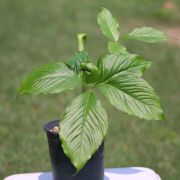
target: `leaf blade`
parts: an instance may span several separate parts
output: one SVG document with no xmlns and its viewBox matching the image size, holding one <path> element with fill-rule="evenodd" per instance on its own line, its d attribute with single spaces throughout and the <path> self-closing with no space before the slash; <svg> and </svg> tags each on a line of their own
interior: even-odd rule
<svg viewBox="0 0 180 180">
<path fill-rule="evenodd" d="M 111 41 L 111 42 L 108 43 L 108 49 L 111 54 L 121 54 L 122 53 L 123 54 L 127 54 L 128 53 L 126 47 L 125 47 L 121 45 Z"/>
<path fill-rule="evenodd" d="M 59 93 L 68 90 L 72 89 L 81 84 L 81 82 L 78 76 L 75 75 L 73 71 L 72 71 L 63 63 L 55 62 L 57 63 L 50 63 L 45 65 L 34 71 L 26 77 L 22 83 L 20 88 L 19 91 L 20 94 L 42 94 L 55 93 Z"/>
<path fill-rule="evenodd" d="M 143 27 L 141 28 L 135 28 L 134 30 L 127 34 L 122 37 L 124 39 L 132 39 L 141 41 L 149 43 L 153 43 L 167 40 L 167 37 L 164 32 L 154 29 L 150 27 Z"/>
<path fill-rule="evenodd" d="M 78 171 L 83 168 L 86 163 L 100 146 L 106 134 L 108 124 L 107 121 L 107 117 L 106 113 L 102 107 L 100 102 L 90 90 L 89 92 L 84 93 L 77 97 L 67 108 L 64 114 L 60 123 L 61 130 L 60 133 L 60 137 L 62 141 L 62 146 L 64 151 Z"/>
<path fill-rule="evenodd" d="M 132 73 L 134 76 L 138 76 L 138 77 L 142 76 L 145 70 L 150 67 L 151 63 L 150 61 L 146 61 L 144 60 L 140 57 L 136 55 L 132 54 L 122 54 L 116 55 L 112 54 L 114 55 L 108 55 L 103 58 L 99 59 L 98 66 L 99 69 L 101 74 L 101 80 L 99 81 L 103 82 L 107 81 L 114 76 L 120 76 L 120 75 Z"/>
<path fill-rule="evenodd" d="M 112 105 L 118 109 L 131 115 L 134 115 L 140 118 L 150 120 L 164 120 L 164 114 L 162 109 L 160 105 L 160 102 L 158 97 L 150 85 L 145 81 L 143 79 L 132 76 L 125 75 L 123 76 L 117 78 L 119 79 L 113 79 L 106 84 L 103 85 L 98 88 L 101 92 L 107 99 L 110 103 Z"/>
<path fill-rule="evenodd" d="M 102 8 L 102 10 L 98 15 L 97 21 L 100 26 L 102 31 L 104 35 L 113 41 L 116 41 L 116 43 L 119 39 L 120 34 L 119 31 L 119 25 L 116 19 L 114 18 L 109 10 L 105 8 Z"/>
</svg>

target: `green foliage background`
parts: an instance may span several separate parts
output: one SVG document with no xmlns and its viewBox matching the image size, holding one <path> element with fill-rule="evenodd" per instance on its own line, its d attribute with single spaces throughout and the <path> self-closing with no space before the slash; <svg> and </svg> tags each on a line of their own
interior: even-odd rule
<svg viewBox="0 0 180 180">
<path fill-rule="evenodd" d="M 166 13 L 162 8 L 164 1 L 162 0 L 155 1 L 149 0 L 128 0 L 124 1 L 114 0 L 110 1 L 102 0 L 92 1 L 54 0 L 50 1 L 46 0 L 33 0 L 29 1 L 19 0 L 0 0 L 0 103 L 0 178 L 16 173 L 46 171 L 50 171 L 50 165 L 46 137 L 42 129 L 43 124 L 48 121 L 59 118 L 68 103 L 71 102 L 72 98 L 80 93 L 80 90 L 74 93 L 70 92 L 58 95 L 29 96 L 16 98 L 16 92 L 23 77 L 29 72 L 40 65 L 56 60 L 65 61 L 77 50 L 76 33 L 81 32 L 86 32 L 88 36 L 87 48 L 90 54 L 91 59 L 97 59 L 99 55 L 107 52 L 106 48 L 107 40 L 102 34 L 96 21 L 97 14 L 102 6 L 106 7 L 111 10 L 115 17 L 119 17 L 120 27 L 122 32 L 130 30 L 138 24 L 140 26 L 152 26 L 158 28 L 178 26 L 180 23 L 180 14 Z M 180 53 L 179 48 L 169 43 L 151 44 L 147 44 L 133 41 L 127 43 L 129 50 L 142 55 L 147 59 L 153 60 L 153 66 L 145 73 L 145 78 L 154 88 L 160 96 L 166 115 L 167 122 L 159 121 L 144 121 L 120 112 L 115 109 L 108 104 L 104 103 L 105 108 L 108 110 L 109 122 L 109 129 L 106 141 L 106 167 L 114 167 L 143 166 L 153 168 L 161 175 L 163 180 L 178 180 L 180 177 L 180 165 L 178 160 L 180 149 L 180 120 L 179 122 L 180 113 L 179 109 L 180 103 L 180 73 L 179 69 L 180 65 Z M 175 0 L 176 5 L 180 10 L 180 2 Z"/>
</svg>

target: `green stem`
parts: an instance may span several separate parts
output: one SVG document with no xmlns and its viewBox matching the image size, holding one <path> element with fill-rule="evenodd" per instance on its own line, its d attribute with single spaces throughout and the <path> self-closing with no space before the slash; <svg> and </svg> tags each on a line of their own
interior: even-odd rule
<svg viewBox="0 0 180 180">
<path fill-rule="evenodd" d="M 84 93 L 87 89 L 85 85 L 83 83 L 82 86 L 82 91 L 80 92 Z"/>
<path fill-rule="evenodd" d="M 85 42 L 87 38 L 87 34 L 83 33 L 79 34 L 77 34 L 78 42 L 78 49 L 79 51 L 83 51 L 84 49 L 84 42 Z M 87 89 L 84 83 L 83 82 L 81 89 L 82 93 L 84 93 Z M 82 73 L 84 73 L 83 71 Z"/>
<path fill-rule="evenodd" d="M 127 36 L 126 35 L 122 35 L 119 41 L 120 44 L 123 44 L 126 40 Z"/>
</svg>

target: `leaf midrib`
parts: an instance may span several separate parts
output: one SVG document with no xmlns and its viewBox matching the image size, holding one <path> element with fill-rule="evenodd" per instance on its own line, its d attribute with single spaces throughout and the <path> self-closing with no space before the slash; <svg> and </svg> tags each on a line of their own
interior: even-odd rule
<svg viewBox="0 0 180 180">
<path fill-rule="evenodd" d="M 80 140 L 81 144 L 80 142 L 80 151 L 82 147 L 82 138 L 84 131 L 84 129 L 85 125 L 84 127 L 85 124 L 87 112 L 89 99 L 92 92 L 90 91 L 92 90 L 89 90 L 87 98 L 85 104 L 83 115 L 83 121 L 81 127 Z"/>
<path fill-rule="evenodd" d="M 108 85 L 114 88 L 115 88 L 125 94 L 129 96 L 130 96 L 130 97 L 135 99 L 139 102 L 145 106 L 154 106 L 155 105 L 148 104 L 139 100 L 140 99 L 137 99 L 138 98 L 134 96 L 129 94 L 125 91 L 124 91 L 121 89 L 117 88 L 117 87 L 112 85 L 112 84 L 107 83 L 104 85 Z M 150 107 L 148 107 L 148 108 L 149 108 Z"/>
<path fill-rule="evenodd" d="M 66 77 L 70 77 L 68 78 L 73 77 L 72 75 L 74 75 L 75 78 L 75 75 L 74 74 L 70 72 L 69 74 L 65 73 L 67 74 L 58 73 L 44 76 L 38 79 L 39 80 L 51 78 L 63 77 L 61 78 Z"/>
<path fill-rule="evenodd" d="M 127 70 L 127 74 L 126 75 L 131 75 L 132 74 L 128 72 L 128 70 L 132 69 L 137 67 L 137 66 L 134 65 L 134 66 L 129 67 L 131 68 L 126 68 L 121 71 L 118 72 L 114 74 L 109 77 L 103 82 L 100 84 L 98 85 L 108 84 L 110 80 L 117 76 L 121 75 L 122 73 L 126 73 L 125 70 L 126 72 Z M 138 66 L 138 67 L 143 66 L 144 65 L 142 65 Z M 138 75 L 135 77 L 140 77 Z M 122 74 L 124 75 L 125 75 L 125 74 Z"/>
<path fill-rule="evenodd" d="M 111 27 L 113 23 L 114 19 L 113 19 L 111 23 L 109 23 L 108 19 L 106 19 L 107 23 L 108 30 L 110 34 L 112 39 L 116 41 L 116 37 L 113 37 L 117 35 L 113 35 L 113 33 Z"/>
</svg>

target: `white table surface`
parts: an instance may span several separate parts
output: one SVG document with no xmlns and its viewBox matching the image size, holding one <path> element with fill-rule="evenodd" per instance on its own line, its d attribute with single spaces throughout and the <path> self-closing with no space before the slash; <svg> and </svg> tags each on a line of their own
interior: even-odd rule
<svg viewBox="0 0 180 180">
<path fill-rule="evenodd" d="M 161 180 L 158 174 L 157 174 L 152 170 L 148 168 L 136 167 L 130 167 L 128 168 L 118 168 L 106 169 L 105 172 L 104 180 Z M 4 180 L 53 180 L 52 175 L 52 173 L 48 172 L 42 172 L 40 173 L 33 173 L 19 174 L 6 177 Z"/>
</svg>

